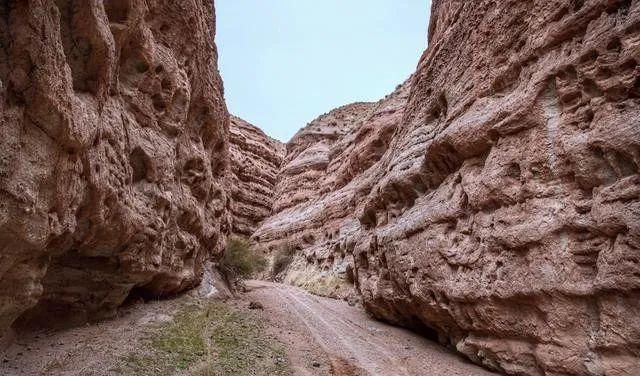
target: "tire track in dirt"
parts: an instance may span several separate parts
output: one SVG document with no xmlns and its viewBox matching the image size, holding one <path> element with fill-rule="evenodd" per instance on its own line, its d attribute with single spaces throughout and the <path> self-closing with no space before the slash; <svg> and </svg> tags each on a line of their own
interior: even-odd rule
<svg viewBox="0 0 640 376">
<path fill-rule="evenodd" d="M 306 344 L 314 341 L 331 361 L 330 374 L 345 376 L 365 375 L 398 376 L 428 375 L 433 376 L 486 376 L 494 374 L 470 363 L 453 353 L 411 332 L 373 320 L 360 309 L 350 306 L 344 302 L 312 295 L 301 289 L 291 286 L 260 281 L 250 281 L 249 287 L 253 289 L 248 295 L 252 298 L 258 299 L 266 306 L 272 322 L 285 323 L 284 327 L 291 336 L 289 329 L 299 332 L 293 334 Z"/>
<path fill-rule="evenodd" d="M 398 360 L 395 356 L 390 353 L 380 344 L 376 338 L 371 336 L 371 333 L 366 332 L 364 328 L 350 324 L 330 310 L 318 300 L 310 298 L 310 296 L 301 294 L 295 290 L 288 290 L 290 296 L 304 306 L 327 327 L 333 327 L 332 330 L 347 334 L 340 336 L 345 344 L 352 348 L 356 347 L 349 339 L 357 339 L 360 346 L 355 352 L 355 358 L 359 360 L 362 367 L 375 374 L 375 370 L 381 370 L 388 367 L 388 361 L 394 366 L 398 376 L 410 375 L 410 373 Z M 361 359 L 361 351 L 357 350 L 363 349 L 374 358 L 368 357 Z M 375 366 L 372 370 L 364 366 L 365 362 L 372 362 Z M 331 324 L 328 319 L 335 321 Z M 305 299 L 307 303 L 303 302 Z"/>
<path fill-rule="evenodd" d="M 367 343 L 364 336 L 356 331 L 351 327 L 329 322 L 323 318 L 323 310 L 318 305 L 314 306 L 304 301 L 294 293 L 280 286 L 277 290 L 280 297 L 286 304 L 290 304 L 309 329 L 325 350 L 329 353 L 333 352 L 333 348 L 337 345 L 347 350 L 358 366 L 373 375 L 382 374 L 383 370 L 389 366 L 384 366 L 388 361 L 395 367 L 395 371 L 398 376 L 403 376 L 410 375 L 409 371 L 404 367 L 396 362 L 394 358 L 380 347 L 373 340 Z M 319 333 L 319 328 L 323 329 L 340 342 L 332 344 Z M 297 304 L 291 305 L 287 298 L 294 301 Z M 330 314 L 325 317 L 332 317 Z M 334 320 L 339 322 L 342 320 Z"/>
</svg>

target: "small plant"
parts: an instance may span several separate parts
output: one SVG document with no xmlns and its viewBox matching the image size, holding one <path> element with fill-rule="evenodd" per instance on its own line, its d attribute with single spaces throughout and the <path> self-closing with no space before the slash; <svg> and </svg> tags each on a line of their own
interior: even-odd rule
<svg viewBox="0 0 640 376">
<path fill-rule="evenodd" d="M 237 284 L 257 273 L 264 271 L 267 265 L 267 260 L 252 249 L 250 243 L 246 240 L 238 237 L 234 237 L 229 239 L 223 258 L 220 261 L 220 269 L 225 275 L 230 283 Z"/>
<path fill-rule="evenodd" d="M 296 251 L 294 246 L 290 243 L 286 243 L 283 247 L 279 249 L 279 250 L 274 257 L 272 268 L 272 276 L 276 276 L 285 270 L 292 262 Z"/>
</svg>

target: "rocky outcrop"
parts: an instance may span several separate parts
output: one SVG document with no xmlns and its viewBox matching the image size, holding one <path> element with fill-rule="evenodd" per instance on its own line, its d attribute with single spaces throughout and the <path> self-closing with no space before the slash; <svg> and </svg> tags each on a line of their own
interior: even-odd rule
<svg viewBox="0 0 640 376">
<path fill-rule="evenodd" d="M 230 128 L 231 184 L 231 190 L 233 222 L 233 233 L 240 236 L 249 237 L 263 220 L 271 214 L 274 201 L 274 192 L 278 174 L 286 151 L 284 144 L 269 137 L 258 128 L 239 118 L 231 116 Z"/>
<path fill-rule="evenodd" d="M 480 364 L 513 375 L 631 375 L 640 373 L 640 258 L 640 20 L 640 2 L 633 0 L 476 1 L 434 0 L 428 47 L 404 95 L 403 88 L 379 104 L 355 116 L 345 133 L 328 139 L 326 130 L 290 148 L 278 186 L 277 213 L 258 228 L 253 239 L 273 250 L 286 241 L 294 241 L 300 255 L 287 274 L 289 281 L 296 282 L 296 274 L 313 275 L 326 280 L 352 267 L 352 278 L 365 306 L 374 316 L 394 323 L 423 329 Z"/>
<path fill-rule="evenodd" d="M 379 160 L 388 148 L 391 137 L 401 117 L 410 86 L 408 80 L 391 95 L 377 103 L 357 103 L 342 107 L 320 117 L 298 132 L 287 145 L 287 155 L 278 179 L 274 212 L 254 234 L 253 240 L 269 253 L 277 252 L 287 247 L 293 247 L 299 251 L 293 265 L 285 277 L 286 282 L 301 286 L 320 294 L 339 298 L 353 298 L 353 257 L 346 244 L 359 231 L 359 223 L 354 211 L 367 195 L 366 184 L 358 178 Z"/>
<path fill-rule="evenodd" d="M 199 283 L 204 262 L 222 251 L 231 220 L 226 210 L 229 204 L 224 182 L 228 163 L 228 120 L 217 63 L 214 16 L 211 2 L 190 0 L 177 2 L 124 0 L 38 0 L 0 2 L 0 113 L 2 132 L 0 139 L 0 336 L 18 316 L 32 317 L 44 312 L 50 317 L 94 319 L 110 315 L 132 290 L 154 297 L 176 293 Z"/>
</svg>

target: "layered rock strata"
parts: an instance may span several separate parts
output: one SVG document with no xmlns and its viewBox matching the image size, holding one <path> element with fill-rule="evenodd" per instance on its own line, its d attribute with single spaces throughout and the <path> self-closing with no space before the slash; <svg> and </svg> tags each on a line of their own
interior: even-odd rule
<svg viewBox="0 0 640 376">
<path fill-rule="evenodd" d="M 379 103 L 357 103 L 339 108 L 320 117 L 299 131 L 287 145 L 287 154 L 276 186 L 274 212 L 253 235 L 253 240 L 269 253 L 276 253 L 290 246 L 298 251 L 293 266 L 284 278 L 286 282 L 304 287 L 317 293 L 334 297 L 349 298 L 354 297 L 353 280 L 353 257 L 346 244 L 360 227 L 354 212 L 369 192 L 358 178 L 381 158 L 387 149 L 406 102 L 410 86 L 408 81 Z"/>
<path fill-rule="evenodd" d="M 259 228 L 253 239 L 273 249 L 284 241 L 294 241 L 303 260 L 293 265 L 287 278 L 301 272 L 331 277 L 331 271 L 345 260 L 353 269 L 353 281 L 367 308 L 375 316 L 400 325 L 423 327 L 479 364 L 513 375 L 634 375 L 640 372 L 640 149 L 640 0 L 473 1 L 435 0 L 432 9 L 429 47 L 422 57 L 405 95 L 399 95 L 396 113 L 389 115 L 372 108 L 363 112 L 346 133 L 329 142 L 306 142 L 300 151 L 290 147 L 279 183 L 278 213 Z M 356 135 L 378 116 L 389 118 L 371 129 L 364 138 Z"/>
<path fill-rule="evenodd" d="M 222 251 L 226 232 L 230 232 L 229 200 L 224 188 L 228 161 L 228 114 L 223 100 L 222 83 L 217 70 L 213 3 L 191 0 L 177 2 L 125 0 L 33 0 L 0 2 L 0 113 L 2 132 L 0 139 L 0 335 L 4 334 L 16 318 L 48 313 L 48 317 L 95 319 L 111 314 L 133 289 L 142 294 L 161 296 L 179 292 L 199 283 L 204 262 Z"/>
<path fill-rule="evenodd" d="M 230 130 L 231 181 L 230 187 L 232 202 L 231 206 L 233 217 L 233 233 L 240 236 L 249 237 L 263 220 L 271 214 L 275 196 L 274 193 L 278 174 L 286 151 L 285 144 L 269 137 L 258 128 L 237 117 L 231 117 Z"/>
</svg>

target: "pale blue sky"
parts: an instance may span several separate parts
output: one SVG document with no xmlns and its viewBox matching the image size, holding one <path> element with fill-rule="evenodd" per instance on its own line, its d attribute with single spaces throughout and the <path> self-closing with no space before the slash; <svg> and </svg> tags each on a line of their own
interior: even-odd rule
<svg viewBox="0 0 640 376">
<path fill-rule="evenodd" d="M 336 107 L 357 101 L 377 101 L 391 92 L 413 72 L 426 45 L 430 0 L 216 0 L 217 40 L 220 58 L 219 63 L 225 86 L 225 96 L 230 112 L 260 127 L 269 135 L 287 142 L 297 130 L 320 115 Z"/>
</svg>

